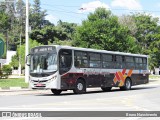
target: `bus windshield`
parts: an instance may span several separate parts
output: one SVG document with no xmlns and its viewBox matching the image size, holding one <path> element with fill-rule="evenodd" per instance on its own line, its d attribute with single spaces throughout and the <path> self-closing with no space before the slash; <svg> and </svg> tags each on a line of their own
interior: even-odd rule
<svg viewBox="0 0 160 120">
<path fill-rule="evenodd" d="M 38 74 L 45 73 L 52 73 L 56 71 L 57 71 L 57 54 L 55 53 L 35 53 L 37 54 L 33 54 L 32 53 L 31 58 L 30 73 L 35 73 L 33 74 L 38 73 Z"/>
</svg>

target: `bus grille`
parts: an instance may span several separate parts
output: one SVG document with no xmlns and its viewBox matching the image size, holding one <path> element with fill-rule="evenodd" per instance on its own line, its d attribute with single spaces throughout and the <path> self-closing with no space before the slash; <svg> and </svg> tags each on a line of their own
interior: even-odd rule
<svg viewBox="0 0 160 120">
<path fill-rule="evenodd" d="M 43 83 L 43 82 L 47 82 L 49 80 L 31 80 L 34 82 Z"/>
</svg>

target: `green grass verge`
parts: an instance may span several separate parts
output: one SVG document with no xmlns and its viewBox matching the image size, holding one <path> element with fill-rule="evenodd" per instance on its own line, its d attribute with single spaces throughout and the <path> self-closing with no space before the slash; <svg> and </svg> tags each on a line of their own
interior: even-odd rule
<svg viewBox="0 0 160 120">
<path fill-rule="evenodd" d="M 28 87 L 28 83 L 25 83 L 25 82 L 24 78 L 20 78 L 16 79 L 0 79 L 0 87 L 4 88 L 11 87 L 24 87 L 24 88 Z"/>
<path fill-rule="evenodd" d="M 160 79 L 160 75 L 149 75 L 149 78 L 154 79 Z"/>
</svg>

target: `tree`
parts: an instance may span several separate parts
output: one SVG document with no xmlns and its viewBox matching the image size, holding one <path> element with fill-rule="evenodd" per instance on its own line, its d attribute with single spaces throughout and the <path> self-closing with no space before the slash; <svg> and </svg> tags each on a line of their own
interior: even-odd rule
<svg viewBox="0 0 160 120">
<path fill-rule="evenodd" d="M 150 15 L 143 13 L 136 13 L 138 14 L 133 14 L 132 16 L 134 19 L 137 27 L 137 31 L 135 35 L 134 36 L 136 39 L 138 43 L 141 47 L 141 51 L 140 52 L 144 54 L 149 54 L 149 48 L 150 44 L 156 40 L 155 35 L 156 37 L 157 32 L 158 22 L 158 18 L 154 18 Z"/>
<path fill-rule="evenodd" d="M 128 28 L 132 36 L 133 35 L 134 36 L 136 34 L 137 30 L 137 26 L 133 17 L 129 15 L 123 15 L 119 17 L 118 20 L 120 24 Z"/>
<path fill-rule="evenodd" d="M 58 30 L 62 31 L 62 32 L 67 34 L 67 40 L 72 40 L 75 32 L 76 32 L 76 30 L 77 24 L 73 23 L 63 22 L 60 20 L 57 22 L 57 26 L 56 26 Z"/>
<path fill-rule="evenodd" d="M 12 62 L 9 64 L 12 66 L 18 68 L 19 64 L 19 57 L 22 57 L 20 59 L 22 60 L 20 61 L 23 69 L 25 66 L 25 44 L 24 44 L 20 47 L 19 45 L 17 51 L 16 50 L 16 55 L 12 57 Z M 42 45 L 34 40 L 31 40 L 30 38 L 29 43 L 30 49 L 31 51 L 31 48 Z"/>
<path fill-rule="evenodd" d="M 0 14 L 0 29 L 1 27 L 0 32 L 5 33 L 10 27 L 10 23 L 9 16 L 3 11 L 1 11 Z"/>
<path fill-rule="evenodd" d="M 41 10 L 40 4 L 40 0 L 34 0 L 33 8 L 30 8 L 30 25 L 33 30 L 36 29 L 40 29 L 44 26 L 45 22 L 45 17 L 47 14 L 46 15 L 46 10 L 42 11 Z"/>
<path fill-rule="evenodd" d="M 18 31 L 19 29 L 18 33 L 22 33 L 23 37 L 24 36 L 25 30 L 25 21 L 26 17 L 25 12 L 25 4 L 23 0 L 18 0 L 16 4 L 16 12 L 17 18 L 16 16 L 18 23 L 18 28 L 19 26 Z"/>
<path fill-rule="evenodd" d="M 131 52 L 135 53 L 139 51 L 136 50 L 136 46 L 134 38 L 128 34 L 129 32 L 129 30 L 125 27 L 119 24 L 118 19 L 119 18 L 115 16 L 110 12 L 112 11 L 108 11 L 104 8 L 97 8 L 94 13 L 90 13 L 87 19 L 82 22 L 82 26 L 79 26 L 75 35 L 75 40 L 73 45 L 76 46 L 91 48 L 101 49 L 115 51 Z"/>
<path fill-rule="evenodd" d="M 153 70 L 155 66 L 156 67 L 158 68 L 159 66 L 159 64 L 158 64 L 160 60 L 160 49 L 159 51 L 160 45 L 160 34 L 156 36 L 156 38 L 157 36 L 159 40 L 155 41 L 151 43 L 149 49 L 149 55 L 150 55 L 149 59 L 150 57 L 149 61 L 149 65 L 151 70 Z"/>
<path fill-rule="evenodd" d="M 58 24 L 59 25 L 55 26 L 51 25 L 43 27 L 42 29 L 36 29 L 32 31 L 31 36 L 30 34 L 31 39 L 38 40 L 36 41 L 42 44 L 47 45 L 49 43 L 60 43 L 60 44 L 63 43 L 61 44 L 66 43 L 64 42 L 62 43 L 62 41 L 68 41 L 69 45 L 72 39 L 73 39 L 73 35 L 74 35 L 76 29 L 76 25 L 75 23 L 71 23 L 63 22 L 61 20 L 61 24 L 59 21 Z M 58 42 L 59 41 L 61 42 Z"/>
</svg>

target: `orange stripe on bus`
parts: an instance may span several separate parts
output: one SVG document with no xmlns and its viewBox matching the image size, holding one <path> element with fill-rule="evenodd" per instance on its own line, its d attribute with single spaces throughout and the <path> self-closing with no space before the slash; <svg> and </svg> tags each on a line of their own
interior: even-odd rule
<svg viewBox="0 0 160 120">
<path fill-rule="evenodd" d="M 120 81 L 121 79 L 123 83 L 125 80 L 122 73 L 119 71 L 118 70 L 118 74 L 120 78 Z"/>
<path fill-rule="evenodd" d="M 133 69 L 129 70 L 128 74 L 129 78 L 132 74 L 133 70 L 131 70 Z"/>
<path fill-rule="evenodd" d="M 116 85 L 117 82 L 117 78 L 115 77 L 114 76 L 114 80 L 113 80 Z"/>
</svg>

